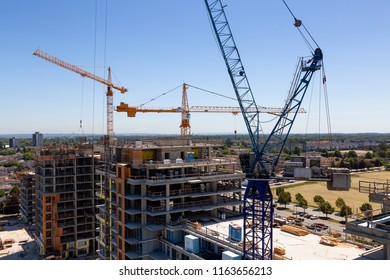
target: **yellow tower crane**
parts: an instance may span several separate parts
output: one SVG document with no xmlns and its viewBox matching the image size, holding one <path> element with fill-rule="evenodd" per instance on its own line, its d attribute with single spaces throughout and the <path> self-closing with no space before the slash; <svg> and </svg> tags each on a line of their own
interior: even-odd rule
<svg viewBox="0 0 390 280">
<path fill-rule="evenodd" d="M 114 134 L 113 123 L 113 94 L 112 87 L 122 93 L 128 92 L 126 88 L 114 85 L 111 80 L 111 70 L 108 66 L 108 79 L 106 80 L 60 59 L 42 51 L 37 49 L 33 54 L 52 63 L 79 74 L 84 77 L 87 77 L 103 84 L 107 85 L 106 99 L 107 105 L 107 135 L 103 136 L 104 144 L 104 186 L 104 195 L 100 197 L 103 198 L 105 202 L 104 221 L 102 226 L 104 229 L 104 255 L 106 259 L 109 259 L 109 244 L 111 236 L 110 229 L 112 225 L 110 216 L 112 209 L 110 199 L 110 185 L 111 187 L 110 169 L 112 160 L 111 147 L 111 142 L 113 139 Z"/>
<path fill-rule="evenodd" d="M 39 49 L 36 49 L 33 54 L 52 63 L 79 74 L 84 77 L 87 77 L 91 79 L 101 83 L 107 85 L 107 90 L 106 94 L 107 100 L 107 134 L 110 140 L 114 136 L 113 122 L 113 94 L 112 87 L 122 93 L 128 92 L 126 88 L 114 85 L 111 80 L 111 70 L 108 66 L 108 79 L 106 80 L 89 72 L 49 54 Z"/>
<path fill-rule="evenodd" d="M 182 99 L 182 106 L 180 107 L 165 108 L 155 107 L 130 106 L 122 101 L 116 108 L 116 112 L 126 112 L 128 117 L 135 117 L 137 113 L 181 113 L 181 125 L 180 123 L 181 136 L 184 137 L 191 135 L 190 117 L 190 113 L 230 113 L 236 115 L 241 113 L 240 107 L 232 106 L 193 106 L 189 107 L 188 103 L 187 90 L 187 84 L 183 82 Z M 280 115 L 284 108 L 264 107 L 259 106 L 257 110 L 261 113 L 266 113 L 276 115 Z M 307 113 L 302 107 L 297 113 Z"/>
</svg>

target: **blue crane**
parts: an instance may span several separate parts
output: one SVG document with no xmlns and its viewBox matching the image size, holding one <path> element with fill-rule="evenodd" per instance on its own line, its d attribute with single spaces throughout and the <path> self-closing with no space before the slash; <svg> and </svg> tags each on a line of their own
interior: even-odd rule
<svg viewBox="0 0 390 280">
<path fill-rule="evenodd" d="M 285 144 L 314 72 L 321 69 L 323 54 L 319 47 L 312 50 L 311 58 L 306 60 L 301 58 L 297 67 L 287 100 L 279 117 L 272 131 L 264 142 L 260 142 L 259 132 L 260 128 L 259 112 L 243 65 L 230 28 L 221 0 L 205 0 L 211 23 L 228 71 L 250 138 L 254 153 L 254 159 L 251 163 L 247 172 L 248 183 L 244 195 L 244 232 L 243 249 L 244 259 L 255 260 L 271 260 L 273 249 L 272 241 L 273 235 L 272 227 L 273 219 L 273 198 L 269 182 L 272 177 Z M 295 18 L 295 27 L 300 27 L 303 23 Z"/>
</svg>

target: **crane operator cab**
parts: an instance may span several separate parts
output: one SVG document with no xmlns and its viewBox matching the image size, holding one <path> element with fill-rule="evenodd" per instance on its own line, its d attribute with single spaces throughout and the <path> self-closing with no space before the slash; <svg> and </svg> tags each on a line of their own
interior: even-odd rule
<svg viewBox="0 0 390 280">
<path fill-rule="evenodd" d="M 313 71 L 313 72 L 320 69 L 321 67 L 321 63 L 323 58 L 323 54 L 321 49 L 320 48 L 316 48 L 314 52 L 313 57 L 305 62 L 305 61 L 302 60 L 302 71 Z"/>
</svg>

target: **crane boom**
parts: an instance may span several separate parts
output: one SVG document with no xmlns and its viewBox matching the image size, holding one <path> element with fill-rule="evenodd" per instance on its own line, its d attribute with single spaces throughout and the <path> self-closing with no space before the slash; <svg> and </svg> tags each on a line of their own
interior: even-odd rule
<svg viewBox="0 0 390 280">
<path fill-rule="evenodd" d="M 108 80 L 106 80 L 87 71 L 69 63 L 62 60 L 43 51 L 39 49 L 38 49 L 33 52 L 34 56 L 35 55 L 50 62 L 69 70 L 70 70 L 79 74 L 84 77 L 87 77 L 94 80 L 111 87 L 123 93 L 127 92 L 127 88 L 117 86 L 113 84 Z"/>
<path fill-rule="evenodd" d="M 227 68 L 240 107 L 249 135 L 255 154 L 259 154 L 259 139 L 260 127 L 258 106 L 257 106 L 243 65 L 241 61 L 240 55 L 235 43 L 229 24 L 226 17 L 222 3 L 218 0 L 205 0 L 205 2 L 212 25 L 215 34 Z"/>
<path fill-rule="evenodd" d="M 161 107 L 150 107 L 130 106 L 122 101 L 116 108 L 116 112 L 126 112 L 128 117 L 135 117 L 137 113 L 181 113 L 185 111 L 182 107 L 163 108 Z M 230 113 L 234 115 L 241 114 L 241 110 L 240 107 L 234 106 L 192 106 L 188 108 L 188 112 L 193 113 Z M 281 115 L 283 111 L 283 108 L 269 107 L 258 107 L 259 113 L 266 113 L 274 115 Z M 302 108 L 298 109 L 298 113 L 306 113 L 306 111 Z"/>
</svg>

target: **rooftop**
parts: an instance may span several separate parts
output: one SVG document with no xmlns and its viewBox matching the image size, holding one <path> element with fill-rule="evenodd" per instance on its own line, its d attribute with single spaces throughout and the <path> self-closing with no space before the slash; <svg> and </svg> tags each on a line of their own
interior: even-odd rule
<svg viewBox="0 0 390 280">
<path fill-rule="evenodd" d="M 321 237 L 322 236 L 311 233 L 303 236 L 299 236 L 283 231 L 279 228 L 274 228 L 273 233 L 273 247 L 283 248 L 285 251 L 284 257 L 294 260 L 345 260 L 362 259 L 360 257 L 366 253 L 365 249 L 350 243 L 340 242 L 335 246 L 325 245 L 320 243 Z M 243 218 L 238 219 L 233 219 L 217 222 L 210 220 L 201 224 L 206 229 L 211 232 L 215 231 L 219 233 L 222 238 L 229 239 L 229 224 L 243 225 Z M 242 228 L 241 236 L 241 240 L 243 240 L 243 230 Z M 238 245 L 238 242 L 230 242 L 234 245 Z"/>
</svg>

